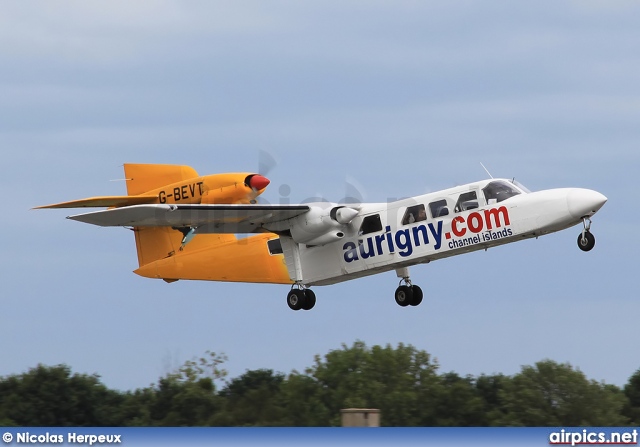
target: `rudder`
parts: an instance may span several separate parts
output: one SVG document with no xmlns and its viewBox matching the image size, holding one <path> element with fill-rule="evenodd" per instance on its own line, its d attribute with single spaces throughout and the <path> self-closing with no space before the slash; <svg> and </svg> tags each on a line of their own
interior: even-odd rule
<svg viewBox="0 0 640 447">
<path fill-rule="evenodd" d="M 198 177 L 198 173 L 192 167 L 181 165 L 153 164 L 138 164 L 126 163 L 124 167 L 128 196 L 143 194 L 154 189 L 183 180 Z M 179 250 L 183 236 L 180 232 L 167 227 L 135 227 L 134 230 L 138 259 L 140 267 L 150 263 L 173 255 Z"/>
</svg>

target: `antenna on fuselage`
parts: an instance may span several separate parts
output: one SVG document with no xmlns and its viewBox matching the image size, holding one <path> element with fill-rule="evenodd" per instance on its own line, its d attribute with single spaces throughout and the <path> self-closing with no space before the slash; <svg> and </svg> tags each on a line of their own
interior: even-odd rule
<svg viewBox="0 0 640 447">
<path fill-rule="evenodd" d="M 492 179 L 494 178 L 488 170 L 481 161 L 480 163 L 483 168 L 491 178 Z"/>
</svg>

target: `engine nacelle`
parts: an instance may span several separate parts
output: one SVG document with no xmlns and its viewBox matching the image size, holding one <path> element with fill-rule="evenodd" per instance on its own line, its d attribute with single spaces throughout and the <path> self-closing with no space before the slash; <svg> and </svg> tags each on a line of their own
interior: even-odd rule
<svg viewBox="0 0 640 447">
<path fill-rule="evenodd" d="M 343 206 L 325 207 L 314 205 L 308 212 L 293 219 L 291 226 L 291 235 L 295 242 L 310 245 L 323 245 L 341 239 L 344 235 L 344 226 L 348 224 L 359 213 L 355 209 Z"/>
<path fill-rule="evenodd" d="M 204 177 L 204 181 L 199 184 L 201 197 L 200 203 L 205 204 L 221 204 L 232 203 L 245 204 L 254 203 L 256 198 L 262 193 L 270 182 L 267 178 L 259 174 L 230 173 L 228 174 L 215 174 Z"/>
</svg>

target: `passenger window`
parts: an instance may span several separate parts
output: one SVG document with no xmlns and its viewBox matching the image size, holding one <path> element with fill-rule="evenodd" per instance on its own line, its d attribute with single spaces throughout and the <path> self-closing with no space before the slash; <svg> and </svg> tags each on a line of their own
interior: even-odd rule
<svg viewBox="0 0 640 447">
<path fill-rule="evenodd" d="M 444 199 L 429 203 L 430 212 L 433 218 L 443 217 L 449 215 L 449 209 L 447 205 L 447 201 Z"/>
<path fill-rule="evenodd" d="M 507 183 L 502 181 L 495 181 L 488 184 L 483 190 L 486 199 L 488 204 L 491 204 L 496 202 L 500 202 L 516 195 L 520 194 L 520 192 Z"/>
<path fill-rule="evenodd" d="M 477 195 L 475 191 L 471 191 L 464 193 L 460 194 L 454 210 L 457 213 L 468 210 L 478 208 L 478 204 Z"/>
<path fill-rule="evenodd" d="M 426 220 L 427 219 L 425 207 L 423 204 L 408 207 L 403 217 L 402 222 L 403 225 L 411 224 L 412 223 Z"/>
<path fill-rule="evenodd" d="M 359 231 L 359 235 L 363 235 L 383 230 L 382 229 L 382 225 L 379 213 L 374 215 L 368 216 L 364 218 Z"/>
<path fill-rule="evenodd" d="M 267 243 L 268 249 L 271 255 L 282 254 L 283 252 L 281 242 L 279 238 L 275 239 L 272 239 L 267 241 Z"/>
</svg>

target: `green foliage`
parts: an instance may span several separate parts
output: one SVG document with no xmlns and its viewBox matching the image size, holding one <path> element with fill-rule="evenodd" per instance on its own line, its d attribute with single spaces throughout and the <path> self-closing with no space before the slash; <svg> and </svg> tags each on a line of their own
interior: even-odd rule
<svg viewBox="0 0 640 447">
<path fill-rule="evenodd" d="M 503 390 L 506 383 L 509 379 L 503 375 L 499 374 L 490 376 L 482 375 L 475 380 L 475 389 L 483 404 L 481 420 L 473 426 L 497 426 L 504 416 L 503 395 Z"/>
<path fill-rule="evenodd" d="M 281 386 L 284 380 L 284 374 L 275 374 L 272 370 L 261 369 L 252 371 L 248 371 L 238 378 L 231 380 L 219 395 L 224 398 L 225 405 L 224 409 L 214 420 L 214 425 L 229 426 L 273 426 L 284 425 L 284 409 L 281 403 Z"/>
<path fill-rule="evenodd" d="M 8 425 L 25 426 L 112 426 L 122 424 L 118 409 L 124 399 L 120 393 L 108 389 L 99 382 L 98 376 L 72 374 L 67 366 L 62 365 L 50 367 L 40 365 L 19 376 L 10 376 L 0 381 L 0 421 Z"/>
<path fill-rule="evenodd" d="M 506 382 L 502 394 L 505 411 L 503 418 L 499 421 L 500 425 L 531 426 L 608 426 L 625 425 L 627 420 L 621 413 L 624 402 L 624 398 L 619 388 L 588 380 L 580 370 L 574 370 L 570 364 L 561 364 L 548 360 L 537 362 L 534 367 L 529 366 L 523 367 L 521 372 Z"/>
<path fill-rule="evenodd" d="M 332 416 L 334 416 L 326 406 L 323 389 L 318 384 L 312 377 L 294 371 L 288 377 L 281 386 L 281 402 L 284 412 L 284 425 L 302 427 L 311 427 L 328 426 Z"/>
<path fill-rule="evenodd" d="M 360 340 L 351 345 L 315 357 L 314 364 L 303 373 L 293 371 L 287 376 L 268 369 L 248 370 L 239 377 L 226 381 L 225 355 L 207 351 L 203 357 L 191 360 L 148 387 L 125 393 L 107 389 L 96 376 L 74 374 L 64 365 L 49 367 L 40 365 L 22 374 L 0 378 L 0 425 L 10 426 L 340 426 L 340 410 L 349 407 L 381 409 L 381 424 L 388 426 L 615 426 L 640 423 L 640 369 L 633 374 L 624 389 L 587 379 L 582 372 L 569 365 L 546 360 L 524 368 L 512 377 L 502 375 L 460 376 L 454 372 L 438 374 L 438 364 L 428 353 L 404 344 L 368 347 Z M 219 391 L 216 382 L 222 383 Z"/>
<path fill-rule="evenodd" d="M 124 420 L 127 425 L 134 426 L 200 426 L 211 425 L 211 420 L 219 411 L 224 402 L 216 393 L 215 380 L 220 380 L 227 376 L 227 371 L 220 367 L 227 359 L 225 355 L 207 351 L 203 357 L 185 362 L 177 371 L 159 379 L 158 383 L 148 388 L 127 394 L 127 398 L 122 410 Z"/>
<path fill-rule="evenodd" d="M 340 408 L 379 408 L 384 415 L 383 424 L 392 426 L 403 425 L 417 425 L 424 417 L 425 401 L 429 400 L 434 385 L 437 381 L 437 364 L 431 361 L 430 355 L 411 346 L 399 344 L 397 348 L 376 346 L 368 349 L 362 341 L 356 341 L 351 348 L 343 345 L 341 350 L 330 351 L 323 360 L 317 355 L 315 359 L 315 365 L 307 370 L 307 374 L 313 379 L 321 391 L 322 401 L 330 418 L 327 423 L 335 426 L 340 425 Z"/>
<path fill-rule="evenodd" d="M 423 421 L 422 425 L 439 426 L 481 426 L 486 424 L 484 417 L 484 402 L 482 397 L 476 388 L 475 383 L 473 378 L 469 376 L 463 378 L 452 372 L 439 376 L 439 383 L 434 387 L 433 406 L 432 416 L 427 420 Z"/>
<path fill-rule="evenodd" d="M 224 368 L 219 367 L 229 359 L 224 353 L 220 354 L 210 351 L 206 351 L 204 356 L 198 359 L 194 359 L 187 361 L 174 373 L 169 375 L 179 381 L 192 383 L 202 379 L 210 379 L 211 384 L 216 380 L 222 380 L 229 374 Z"/>
<path fill-rule="evenodd" d="M 630 420 L 631 425 L 637 426 L 640 425 L 640 369 L 638 369 L 630 378 L 624 389 L 624 394 L 627 399 L 622 413 Z"/>
</svg>

